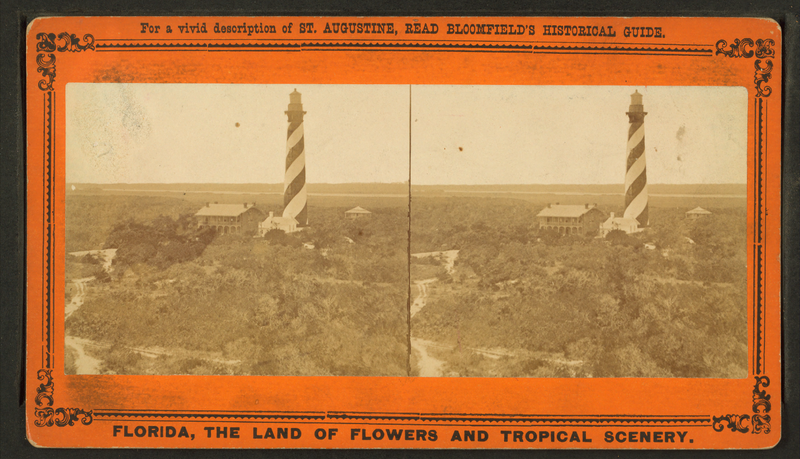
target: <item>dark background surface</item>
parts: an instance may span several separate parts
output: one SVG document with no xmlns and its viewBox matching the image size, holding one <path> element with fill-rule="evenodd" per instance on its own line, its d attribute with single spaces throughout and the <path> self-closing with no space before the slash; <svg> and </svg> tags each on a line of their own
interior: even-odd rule
<svg viewBox="0 0 800 459">
<path fill-rule="evenodd" d="M 0 343 L 2 354 L 0 373 L 0 422 L 1 426 L 0 455 L 5 458 L 54 457 L 64 458 L 107 457 L 119 458 L 150 457 L 200 458 L 211 457 L 434 457 L 573 457 L 577 456 L 622 457 L 795 457 L 800 450 L 800 382 L 798 378 L 799 289 L 795 280 L 800 275 L 798 227 L 798 193 L 800 189 L 800 86 L 798 82 L 800 57 L 800 6 L 791 0 L 668 0 L 659 2 L 592 0 L 564 2 L 549 0 L 534 2 L 512 1 L 461 1 L 457 6 L 444 1 L 319 1 L 198 0 L 194 1 L 152 0 L 123 1 L 115 0 L 84 0 L 77 6 L 52 0 L 7 0 L 2 3 L 0 29 L 2 36 L 0 123 L 0 243 Z M 772 411 L 783 408 L 782 439 L 775 449 L 756 451 L 534 451 L 330 450 L 49 450 L 33 448 L 25 439 L 24 422 L 23 367 L 24 361 L 25 210 L 24 64 L 26 26 L 34 17 L 54 15 L 188 15 L 247 16 L 270 15 L 359 16 L 381 15 L 388 16 L 719 16 L 762 17 L 775 19 L 783 29 L 783 194 L 782 224 L 783 244 L 782 252 L 783 348 L 784 375 L 782 380 L 783 406 L 773 400 Z"/>
</svg>

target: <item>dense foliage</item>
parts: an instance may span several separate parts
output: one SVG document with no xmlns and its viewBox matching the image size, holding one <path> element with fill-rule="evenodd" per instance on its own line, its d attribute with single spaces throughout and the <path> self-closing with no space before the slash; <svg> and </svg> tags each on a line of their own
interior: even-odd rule
<svg viewBox="0 0 800 459">
<path fill-rule="evenodd" d="M 202 204 L 180 199 L 144 196 L 82 195 L 67 193 L 66 200 L 66 222 L 65 226 L 66 238 L 66 252 L 71 252 L 101 249 L 113 227 L 123 222 L 130 220 L 142 223 L 152 221 L 161 215 L 175 219 L 184 214 L 196 212 Z"/>
<path fill-rule="evenodd" d="M 216 236 L 216 232 L 209 227 L 198 229 L 191 214 L 183 214 L 177 220 L 161 215 L 149 223 L 140 223 L 133 220 L 128 220 L 113 227 L 109 236 L 104 244 L 104 248 L 116 248 L 117 250 L 113 263 L 122 268 L 139 263 L 145 263 L 161 269 L 166 268 L 173 264 L 192 260 L 199 256 Z"/>
<path fill-rule="evenodd" d="M 264 239 L 233 235 L 219 235 L 198 251 L 195 246 L 204 242 L 204 235 L 194 230 L 189 220 L 158 217 L 149 222 L 125 222 L 113 228 L 105 246 L 118 246 L 111 283 L 89 287 L 84 305 L 66 320 L 69 334 L 109 345 L 91 350 L 103 363 L 102 373 L 135 374 L 360 375 L 402 375 L 406 374 L 407 228 L 395 223 L 404 220 L 405 209 L 376 210 L 372 218 L 345 222 L 343 208 L 311 209 L 313 227 L 297 233 L 269 232 Z"/>
<path fill-rule="evenodd" d="M 447 345 L 427 351 L 445 363 L 445 374 L 469 376 L 598 377 L 745 377 L 747 364 L 746 259 L 746 209 L 738 207 L 711 208 L 712 217 L 687 221 L 683 208 L 651 207 L 651 228 L 635 236 L 613 231 L 604 239 L 587 236 L 564 236 L 536 228 L 535 215 L 545 205 L 531 200 L 488 198 L 414 198 L 410 231 L 406 206 L 369 207 L 373 216 L 349 221 L 343 212 L 356 204 L 310 208 L 311 227 L 297 233 L 269 232 L 263 239 L 198 231 L 190 214 L 199 206 L 175 198 L 79 196 L 67 200 L 67 245 L 73 250 L 118 248 L 110 278 L 93 257 L 67 258 L 67 275 L 69 279 L 92 276 L 109 280 L 88 285 L 84 304 L 67 319 L 67 334 L 101 343 L 85 350 L 103 362 L 102 373 L 130 374 L 379 375 L 406 375 L 406 312 L 410 280 L 427 280 L 427 304 L 412 319 L 412 336 Z M 412 253 L 458 249 L 454 272 L 445 271 L 442 257 L 408 258 L 409 243 Z M 67 350 L 69 368 L 74 370 L 74 352 Z M 498 350 L 494 356 L 480 350 Z"/>
<path fill-rule="evenodd" d="M 474 206 L 460 200 L 446 199 L 417 203 L 414 214 L 413 243 L 422 248 L 444 249 L 448 238 L 460 250 L 452 285 L 430 285 L 428 305 L 415 317 L 412 326 L 417 336 L 458 346 L 462 352 L 438 352 L 451 374 L 469 376 L 746 377 L 747 347 L 745 209 L 716 209 L 713 216 L 695 221 L 685 220 L 682 209 L 651 209 L 651 227 L 647 232 L 631 235 L 613 231 L 605 239 L 540 232 L 530 224 L 537 209 L 526 203 L 515 204 L 512 200 L 476 200 Z M 514 355 L 496 360 L 463 349 L 501 348 Z M 458 222 L 448 227 L 446 221 Z"/>
</svg>

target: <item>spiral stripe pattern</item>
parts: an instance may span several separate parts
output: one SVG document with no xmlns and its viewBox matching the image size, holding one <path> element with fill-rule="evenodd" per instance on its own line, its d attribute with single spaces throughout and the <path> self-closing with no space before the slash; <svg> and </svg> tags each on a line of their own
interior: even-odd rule
<svg viewBox="0 0 800 459">
<path fill-rule="evenodd" d="M 630 123 L 627 146 L 627 161 L 625 181 L 625 204 L 624 217 L 637 219 L 641 227 L 648 226 L 649 222 L 647 182 L 646 177 L 645 143 L 644 128 L 644 118 L 646 114 L 641 103 L 641 95 L 637 92 L 632 97 L 632 103 L 628 114 Z"/>
<path fill-rule="evenodd" d="M 287 134 L 287 139 L 284 187 L 284 204 L 283 217 L 290 217 L 296 219 L 299 226 L 308 226 L 306 177 L 303 118 L 302 106 L 297 107 L 293 105 L 299 105 L 299 93 L 294 92 L 291 96 L 297 95 L 297 103 L 295 104 L 294 96 L 291 100 L 290 110 L 286 112 L 289 118 L 289 124 Z"/>
</svg>

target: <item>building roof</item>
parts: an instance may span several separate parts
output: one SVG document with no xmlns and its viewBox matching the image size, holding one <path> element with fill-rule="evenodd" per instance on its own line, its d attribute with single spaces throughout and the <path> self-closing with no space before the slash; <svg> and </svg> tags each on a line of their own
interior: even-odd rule
<svg viewBox="0 0 800 459">
<path fill-rule="evenodd" d="M 597 208 L 593 205 L 567 205 L 553 204 L 547 206 L 537 214 L 537 217 L 580 217 L 591 210 Z"/>
<path fill-rule="evenodd" d="M 345 212 L 346 214 L 349 213 L 365 214 L 369 214 L 373 213 L 359 206 L 356 207 L 351 209 Z"/>
<path fill-rule="evenodd" d="M 222 216 L 235 217 L 240 215 L 250 209 L 254 208 L 254 204 L 246 203 L 248 204 L 208 204 L 200 209 L 195 215 L 198 216 Z"/>
<path fill-rule="evenodd" d="M 686 212 L 688 214 L 699 214 L 708 215 L 713 213 L 709 211 L 702 208 L 698 206 L 696 208 Z"/>
<path fill-rule="evenodd" d="M 638 226 L 639 222 L 637 219 L 628 217 L 609 217 L 602 225 L 605 227 L 611 226 L 615 224 L 618 226 Z"/>
<path fill-rule="evenodd" d="M 280 225 L 298 224 L 298 222 L 295 218 L 291 217 L 276 216 L 268 216 L 265 220 L 260 223 L 263 225 L 270 225 L 273 223 Z"/>
</svg>

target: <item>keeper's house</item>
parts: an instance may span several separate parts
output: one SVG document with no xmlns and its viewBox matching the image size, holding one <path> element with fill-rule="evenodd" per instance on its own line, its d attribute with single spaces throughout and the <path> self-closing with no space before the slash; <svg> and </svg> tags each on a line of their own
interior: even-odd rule
<svg viewBox="0 0 800 459">
<path fill-rule="evenodd" d="M 207 204 L 195 214 L 199 228 L 209 227 L 214 229 L 220 234 L 256 233 L 260 222 L 264 219 L 264 213 L 255 208 L 255 203 L 232 204 L 205 203 Z"/>
<path fill-rule="evenodd" d="M 540 230 L 551 230 L 559 232 L 560 234 L 575 235 L 595 235 L 598 231 L 600 225 L 606 218 L 606 214 L 597 208 L 595 204 L 573 205 L 561 205 L 557 203 L 555 204 L 550 204 L 537 214 L 538 225 Z"/>
</svg>

